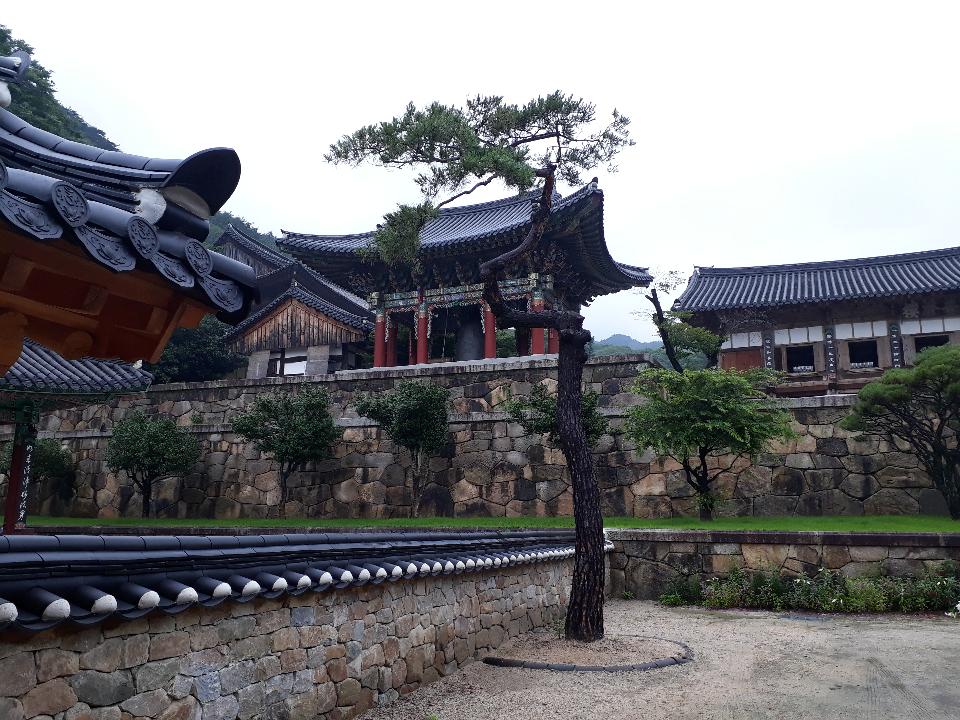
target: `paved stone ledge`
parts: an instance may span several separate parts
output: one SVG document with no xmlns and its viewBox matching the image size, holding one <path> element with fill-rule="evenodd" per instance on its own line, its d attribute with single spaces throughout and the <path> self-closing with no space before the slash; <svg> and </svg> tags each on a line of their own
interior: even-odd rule
<svg viewBox="0 0 960 720">
<path fill-rule="evenodd" d="M 639 599 L 657 599 L 675 579 L 727 576 L 734 567 L 777 572 L 790 575 L 813 574 L 824 568 L 838 571 L 849 577 L 868 575 L 917 576 L 945 561 L 960 561 L 960 533 L 864 533 L 688 530 L 637 530 L 618 529 L 606 531 L 615 548 L 609 555 L 609 573 L 608 592 L 617 598 L 627 593 Z"/>
</svg>

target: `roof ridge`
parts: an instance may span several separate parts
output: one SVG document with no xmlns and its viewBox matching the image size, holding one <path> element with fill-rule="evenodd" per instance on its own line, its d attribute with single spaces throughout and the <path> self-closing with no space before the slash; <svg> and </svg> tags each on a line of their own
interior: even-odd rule
<svg viewBox="0 0 960 720">
<path fill-rule="evenodd" d="M 960 258 L 960 246 L 880 256 L 795 263 L 751 266 L 727 267 L 695 266 L 695 272 L 706 276 L 715 275 L 762 274 L 780 272 L 789 272 L 807 270 L 821 270 L 833 268 L 848 268 L 860 265 L 873 266 L 905 262 L 930 258 L 941 258 L 956 255 Z"/>
<path fill-rule="evenodd" d="M 540 196 L 541 190 L 530 190 L 523 193 L 480 203 L 440 208 L 438 212 L 438 217 L 448 217 L 460 215 L 467 215 L 475 212 L 508 207 L 530 202 Z M 377 230 L 342 234 L 320 234 L 296 232 L 280 228 L 285 238 L 300 238 L 322 240 L 340 240 L 365 239 L 374 236 Z M 553 209 L 559 209 L 587 194 L 594 192 L 603 192 L 599 189 L 596 178 L 568 195 L 563 196 L 555 191 L 553 196 L 554 200 Z"/>
</svg>

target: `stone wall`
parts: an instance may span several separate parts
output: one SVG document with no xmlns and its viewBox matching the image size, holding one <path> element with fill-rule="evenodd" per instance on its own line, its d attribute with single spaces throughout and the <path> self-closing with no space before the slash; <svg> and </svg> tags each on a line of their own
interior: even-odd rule
<svg viewBox="0 0 960 720">
<path fill-rule="evenodd" d="M 608 593 L 617 598 L 627 593 L 639 599 L 656 599 L 666 590 L 671 580 L 678 578 L 726 576 L 733 567 L 780 572 L 786 574 L 814 574 L 821 567 L 839 571 L 848 576 L 873 575 L 916 576 L 946 560 L 960 561 L 960 534 L 944 534 L 720 531 L 610 530 L 607 537 L 615 544 L 609 555 Z"/>
<path fill-rule="evenodd" d="M 0 719 L 115 720 L 138 718 L 165 720 L 281 720 L 346 719 L 394 699 L 451 672 L 520 633 L 555 622 L 563 615 L 573 563 L 556 561 L 475 574 L 440 576 L 355 589 L 225 604 L 215 609 L 194 608 L 173 616 L 162 615 L 87 629 L 60 628 L 21 638 L 0 637 Z"/>
<path fill-rule="evenodd" d="M 453 398 L 449 443 L 431 463 L 433 475 L 423 502 L 424 515 L 571 515 L 572 496 L 562 452 L 540 436 L 529 436 L 501 410 L 507 397 L 526 395 L 536 382 L 555 387 L 556 361 L 515 359 L 374 371 L 350 371 L 308 379 L 329 391 L 343 436 L 332 458 L 291 476 L 288 507 L 282 508 L 275 463 L 233 435 L 229 420 L 259 393 L 294 389 L 303 379 L 274 379 L 158 386 L 141 395 L 46 416 L 42 434 L 60 439 L 72 449 L 79 462 L 79 490 L 73 502 L 63 504 L 52 487 L 40 487 L 31 507 L 46 514 L 112 517 L 139 514 L 139 500 L 128 481 L 107 471 L 103 460 L 112 425 L 136 407 L 170 415 L 200 437 L 204 458 L 191 475 L 162 482 L 157 503 L 159 514 L 180 517 L 276 517 L 280 515 L 318 517 L 384 517 L 409 515 L 410 460 L 373 424 L 357 416 L 350 405 L 356 393 L 388 391 L 398 380 L 417 378 L 449 387 Z M 720 515 L 912 514 L 945 512 L 945 504 L 911 454 L 875 437 L 858 438 L 835 427 L 853 400 L 849 395 L 784 400 L 793 413 L 798 439 L 776 446 L 753 462 L 743 458 L 717 484 Z M 595 454 L 605 514 L 653 518 L 696 514 L 693 493 L 677 463 L 637 449 L 621 432 L 627 408 L 638 400 L 628 391 L 644 359 L 638 356 L 592 359 L 585 370 L 584 387 L 600 393 L 602 410 L 609 416 L 611 433 L 601 438 Z"/>
</svg>

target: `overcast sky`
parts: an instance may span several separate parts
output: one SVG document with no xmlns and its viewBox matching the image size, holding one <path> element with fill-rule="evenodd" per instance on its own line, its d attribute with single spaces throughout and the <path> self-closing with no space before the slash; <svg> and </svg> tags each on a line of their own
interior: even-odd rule
<svg viewBox="0 0 960 720">
<path fill-rule="evenodd" d="M 129 153 L 180 158 L 207 147 L 231 146 L 244 164 L 240 187 L 226 207 L 265 230 L 340 233 L 369 230 L 398 202 L 418 199 L 410 176 L 377 168 L 328 167 L 321 157 L 332 140 L 362 125 L 394 116 L 409 101 L 459 103 L 474 94 L 500 94 L 517 103 L 558 88 L 591 99 L 605 115 L 615 107 L 631 117 L 636 146 L 621 153 L 619 174 L 600 173 L 608 247 L 618 261 L 687 273 L 696 265 L 749 265 L 855 257 L 960 245 L 960 91 L 960 4 L 947 2 L 661 3 L 480 2 L 250 3 L 169 0 L 161 5 L 124 2 L 66 3 L 6 3 L 1 21 L 36 48 L 35 59 L 54 72 L 59 97 Z M 647 308 L 639 294 L 627 292 L 599 299 L 587 310 L 588 326 L 599 339 L 618 331 L 651 340 L 651 323 L 630 313 Z"/>
</svg>

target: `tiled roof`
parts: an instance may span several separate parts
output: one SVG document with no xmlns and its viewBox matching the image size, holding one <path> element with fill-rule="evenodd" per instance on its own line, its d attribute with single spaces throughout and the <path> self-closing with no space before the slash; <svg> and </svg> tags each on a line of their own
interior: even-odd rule
<svg viewBox="0 0 960 720">
<path fill-rule="evenodd" d="M 574 555 L 573 531 L 540 530 L 532 531 L 337 533 L 217 536 L 45 535 L 0 536 L 0 626 L 39 632 L 64 622 L 88 626 L 109 619 L 116 621 L 131 620 L 158 613 L 175 614 L 191 606 L 210 608 L 226 603 L 394 582 L 406 582 L 429 576 L 499 572 L 504 567 L 566 560 Z"/>
<path fill-rule="evenodd" d="M 268 247 L 250 236 L 232 224 L 228 224 L 226 228 L 214 244 L 217 248 L 229 243 L 233 243 L 249 254 L 258 258 L 266 264 L 275 268 L 281 268 L 292 262 L 292 258 Z"/>
<path fill-rule="evenodd" d="M 960 290 L 960 247 L 869 258 L 782 265 L 728 268 L 698 267 L 689 279 L 687 287 L 674 304 L 674 309 L 692 312 L 796 304 L 819 303 L 868 298 L 891 297 Z"/>
<path fill-rule="evenodd" d="M 231 242 L 245 252 L 257 257 L 276 269 L 257 278 L 261 306 L 229 334 L 228 338 L 235 338 L 257 323 L 285 301 L 295 299 L 333 319 L 363 332 L 372 328 L 374 319 L 366 301 L 325 277 L 320 273 L 301 262 L 269 248 L 230 225 L 216 243 L 219 247 Z"/>
<path fill-rule="evenodd" d="M 295 300 L 343 324 L 362 332 L 367 332 L 373 328 L 372 314 L 366 317 L 353 314 L 298 285 L 292 285 L 272 300 L 255 311 L 243 321 L 232 328 L 224 338 L 224 342 L 230 342 L 237 338 L 269 316 L 274 310 L 290 300 Z"/>
<path fill-rule="evenodd" d="M 421 231 L 420 257 L 426 262 L 435 257 L 446 263 L 454 255 L 482 254 L 486 251 L 501 251 L 518 243 L 522 234 L 530 224 L 534 203 L 540 194 L 538 190 L 520 195 L 474 205 L 441 208 L 437 217 L 427 222 Z M 548 233 L 558 233 L 558 243 L 564 246 L 571 261 L 578 264 L 578 270 L 590 278 L 598 295 L 647 284 L 652 280 L 646 269 L 617 263 L 610 255 L 604 237 L 602 216 L 603 194 L 594 181 L 567 197 L 555 196 Z M 325 274 L 331 274 L 338 279 L 346 272 L 345 259 L 352 264 L 370 245 L 374 232 L 345 235 L 319 235 L 285 231 L 278 244 L 297 258 L 321 266 Z M 581 232 L 567 235 L 560 232 L 579 216 Z"/>
<path fill-rule="evenodd" d="M 43 242 L 63 237 L 86 249 L 91 258 L 118 273 L 138 268 L 156 272 L 177 286 L 220 309 L 225 320 L 240 317 L 252 298 L 256 280 L 251 268 L 202 246 L 209 231 L 208 217 L 219 210 L 235 190 L 240 176 L 240 161 L 233 149 L 221 148 L 202 151 L 184 160 L 157 159 L 102 149 L 66 139 L 37 128 L 0 107 L 0 217 L 26 235 Z M 0 58 L 0 82 L 20 82 L 30 58 L 22 54 Z"/>
<path fill-rule="evenodd" d="M 103 394 L 139 391 L 147 389 L 153 380 L 152 374 L 125 362 L 86 358 L 75 360 L 66 360 L 55 352 L 27 338 L 20 356 L 16 362 L 0 379 L 0 394 L 45 394 L 68 395 Z"/>
</svg>

